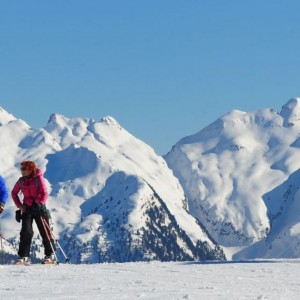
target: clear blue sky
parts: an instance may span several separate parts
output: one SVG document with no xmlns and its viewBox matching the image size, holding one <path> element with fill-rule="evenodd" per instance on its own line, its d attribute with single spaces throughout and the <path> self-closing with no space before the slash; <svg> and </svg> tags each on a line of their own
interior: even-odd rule
<svg viewBox="0 0 300 300">
<path fill-rule="evenodd" d="M 239 0 L 105 0 L 0 0 L 0 106 L 17 117 L 22 119 L 35 128 L 45 126 L 52 112 L 70 117 L 86 117 L 98 120 L 110 114 L 127 130 L 154 148 L 158 154 L 166 154 L 179 139 L 197 132 L 221 116 L 234 109 L 250 111 L 268 107 L 278 110 L 291 98 L 300 95 L 300 24 L 299 19 L 300 1 L 253 0 L 249 1 Z"/>
</svg>

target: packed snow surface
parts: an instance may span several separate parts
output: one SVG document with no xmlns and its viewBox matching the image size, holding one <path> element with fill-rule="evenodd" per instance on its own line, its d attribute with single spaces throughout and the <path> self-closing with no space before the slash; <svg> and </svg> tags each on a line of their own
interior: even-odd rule
<svg viewBox="0 0 300 300">
<path fill-rule="evenodd" d="M 299 279 L 300 273 L 300 260 L 253 260 L 255 261 L 207 262 L 180 262 L 119 263 L 84 265 L 67 265 L 62 264 L 55 266 L 33 265 L 29 266 L 0 265 L 0 276 L 1 280 L 0 291 L 1 299 L 114 299 L 118 300 L 125 299 L 160 299 L 164 300 L 173 299 L 252 299 L 299 299 L 300 285 Z"/>
</svg>

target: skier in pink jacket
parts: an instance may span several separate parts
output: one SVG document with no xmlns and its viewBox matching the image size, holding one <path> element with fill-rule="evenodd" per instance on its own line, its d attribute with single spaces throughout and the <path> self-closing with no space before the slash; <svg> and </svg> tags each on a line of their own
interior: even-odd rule
<svg viewBox="0 0 300 300">
<path fill-rule="evenodd" d="M 35 221 L 42 239 L 44 247 L 45 257 L 42 263 L 45 264 L 55 264 L 56 262 L 54 253 L 55 249 L 54 241 L 50 238 L 49 229 L 49 215 L 45 205 L 47 201 L 48 195 L 44 179 L 41 170 L 37 168 L 34 162 L 30 161 L 23 161 L 20 166 L 20 170 L 22 175 L 16 183 L 11 191 L 11 195 L 14 202 L 19 209 L 16 213 L 17 219 L 22 219 L 22 226 L 20 234 L 20 241 L 18 253 L 19 257 L 16 264 L 29 264 L 30 249 L 32 240 L 34 234 L 32 225 L 34 219 Z M 19 197 L 20 192 L 23 194 L 22 201 Z M 48 226 L 45 226 L 43 219 L 47 221 Z"/>
</svg>

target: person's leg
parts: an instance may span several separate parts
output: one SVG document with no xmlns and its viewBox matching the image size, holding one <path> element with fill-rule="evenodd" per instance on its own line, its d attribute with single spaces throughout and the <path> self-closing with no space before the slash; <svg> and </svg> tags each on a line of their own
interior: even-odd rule
<svg viewBox="0 0 300 300">
<path fill-rule="evenodd" d="M 51 236 L 50 232 L 47 226 L 48 225 L 44 225 L 39 215 L 38 215 L 34 217 L 36 223 L 40 234 L 41 235 L 44 247 L 44 252 L 46 256 L 51 256 L 49 255 L 53 254 L 56 249 L 55 246 L 54 241 Z M 49 223 L 49 222 L 46 218 L 45 220 L 50 228 Z M 47 232 L 45 231 L 46 229 L 47 231 Z M 49 239 L 50 237 L 50 241 Z"/>
<path fill-rule="evenodd" d="M 20 240 L 18 254 L 21 257 L 29 257 L 30 255 L 30 251 L 31 243 L 33 235 L 32 223 L 33 221 L 31 214 L 25 213 L 22 216 L 22 225 L 20 235 Z"/>
</svg>

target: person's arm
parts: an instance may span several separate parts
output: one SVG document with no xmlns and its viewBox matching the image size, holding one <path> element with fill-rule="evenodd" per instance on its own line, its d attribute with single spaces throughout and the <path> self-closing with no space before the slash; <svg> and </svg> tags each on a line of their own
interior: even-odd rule
<svg viewBox="0 0 300 300">
<path fill-rule="evenodd" d="M 11 192 L 11 195 L 14 202 L 17 207 L 21 209 L 23 206 L 19 198 L 18 194 L 20 191 L 20 186 L 18 182 L 17 182 Z"/>
<path fill-rule="evenodd" d="M 38 178 L 40 183 L 39 186 L 39 200 L 38 200 L 41 205 L 45 205 L 48 198 L 48 194 L 46 185 L 45 181 L 43 177 L 43 175 L 42 175 L 38 176 Z"/>
</svg>

